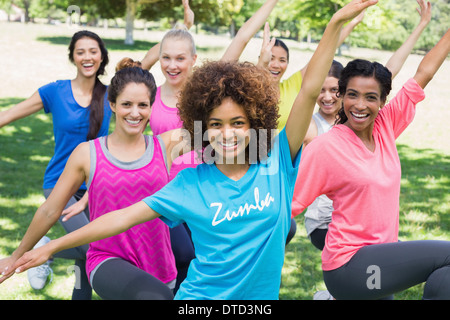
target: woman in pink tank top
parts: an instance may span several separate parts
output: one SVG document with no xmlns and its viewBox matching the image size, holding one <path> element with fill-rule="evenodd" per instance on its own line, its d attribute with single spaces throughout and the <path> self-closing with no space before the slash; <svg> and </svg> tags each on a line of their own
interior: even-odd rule
<svg viewBox="0 0 450 320">
<path fill-rule="evenodd" d="M 108 96 L 112 110 L 116 117 L 116 125 L 114 131 L 108 136 L 80 144 L 73 152 L 62 175 L 50 196 L 37 211 L 31 224 L 20 245 L 13 255 L 1 262 L 12 265 L 19 256 L 31 249 L 38 240 L 58 221 L 69 198 L 84 181 L 88 185 L 89 207 L 91 221 L 110 211 L 126 207 L 156 192 L 169 181 L 168 171 L 172 163 L 171 152 L 177 142 L 172 141 L 170 131 L 157 136 L 144 136 L 143 132 L 148 122 L 156 92 L 156 87 L 153 76 L 142 68 L 125 64 L 114 76 L 108 89 Z M 158 219 L 148 223 L 140 224 L 118 235 L 89 244 L 86 267 L 91 286 L 101 298 L 126 300 L 139 299 L 173 299 L 173 289 L 177 274 L 170 241 L 169 227 Z"/>
</svg>

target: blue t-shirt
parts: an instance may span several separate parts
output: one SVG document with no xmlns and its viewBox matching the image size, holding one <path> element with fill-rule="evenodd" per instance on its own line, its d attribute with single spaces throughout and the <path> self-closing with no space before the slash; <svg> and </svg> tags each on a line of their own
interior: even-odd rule
<svg viewBox="0 0 450 320">
<path fill-rule="evenodd" d="M 161 219 L 171 227 L 186 221 L 191 231 L 196 256 L 190 265 L 187 277 L 178 290 L 175 299 L 208 299 L 247 300 L 254 299 L 263 300 L 267 299 L 274 300 L 278 299 L 286 238 L 290 227 L 291 215 L 291 204 L 301 151 L 292 162 L 286 134 L 283 129 L 277 137 L 269 158 L 262 163 L 252 164 L 244 176 L 236 182 L 226 176 L 213 164 L 201 164 L 195 168 L 188 168 L 182 171 L 168 184 L 155 194 L 143 201 L 161 215 Z"/>
<path fill-rule="evenodd" d="M 89 128 L 89 123 L 90 107 L 84 108 L 77 103 L 72 92 L 71 80 L 59 80 L 40 87 L 38 91 L 43 103 L 45 113 L 52 113 L 53 127 L 55 145 L 54 154 L 47 167 L 44 176 L 43 189 L 53 188 L 63 171 L 67 161 L 73 150 L 81 143 L 86 141 Z M 107 98 L 107 94 L 105 94 L 104 101 L 104 118 L 98 136 L 103 136 L 108 134 L 111 112 Z M 81 189 L 86 189 L 84 182 Z"/>
</svg>

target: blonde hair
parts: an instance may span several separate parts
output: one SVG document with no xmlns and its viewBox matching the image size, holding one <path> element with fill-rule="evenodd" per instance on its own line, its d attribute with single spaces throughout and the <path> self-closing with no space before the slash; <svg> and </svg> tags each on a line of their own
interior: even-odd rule
<svg viewBox="0 0 450 320">
<path fill-rule="evenodd" d="M 168 39 L 181 40 L 185 40 L 189 42 L 191 47 L 190 50 L 192 56 L 196 56 L 196 48 L 194 40 L 191 34 L 188 30 L 186 26 L 183 24 L 178 23 L 174 28 L 166 33 L 163 38 L 161 42 L 160 51 L 160 55 L 163 45 L 164 41 Z"/>
</svg>

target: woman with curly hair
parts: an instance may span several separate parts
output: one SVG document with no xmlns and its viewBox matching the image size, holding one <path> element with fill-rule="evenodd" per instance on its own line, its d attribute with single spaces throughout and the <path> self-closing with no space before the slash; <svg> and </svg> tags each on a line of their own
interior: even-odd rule
<svg viewBox="0 0 450 320">
<path fill-rule="evenodd" d="M 302 142 L 311 119 L 315 102 L 332 61 L 342 25 L 378 1 L 353 0 L 333 16 L 309 64 L 315 73 L 306 73 L 304 84 L 295 102 L 285 128 L 276 136 L 278 94 L 267 71 L 247 63 L 225 62 L 209 62 L 196 69 L 183 90 L 179 101 L 180 115 L 185 127 L 184 133 L 197 150 L 204 148 L 210 157 L 197 167 L 183 170 L 175 178 L 159 191 L 132 206 L 103 215 L 83 228 L 24 255 L 14 266 L 20 272 L 40 263 L 55 252 L 82 243 L 91 242 L 120 233 L 136 225 L 159 217 L 170 226 L 186 222 L 191 230 L 197 255 L 190 265 L 187 277 L 176 294 L 175 299 L 278 299 L 286 236 L 289 230 L 291 207 L 291 202 Z"/>
</svg>

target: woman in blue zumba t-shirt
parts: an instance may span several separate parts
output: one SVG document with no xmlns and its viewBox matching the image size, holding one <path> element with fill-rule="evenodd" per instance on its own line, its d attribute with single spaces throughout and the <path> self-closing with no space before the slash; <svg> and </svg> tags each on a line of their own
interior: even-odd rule
<svg viewBox="0 0 450 320">
<path fill-rule="evenodd" d="M 43 109 L 52 115 L 55 146 L 54 153 L 45 171 L 43 186 L 45 198 L 49 196 L 64 168 L 68 158 L 78 144 L 91 139 L 108 134 L 111 112 L 106 95 L 106 86 L 102 84 L 98 77 L 104 74 L 105 68 L 109 61 L 107 49 L 99 36 L 91 31 L 79 31 L 73 35 L 69 47 L 69 60 L 77 67 L 77 74 L 74 80 L 59 80 L 43 86 L 36 91 L 31 97 L 7 110 L 0 112 L 0 128 L 16 120 L 21 119 L 38 112 Z M 49 262 L 38 268 L 33 268 L 28 274 L 29 282 L 34 289 L 42 289 L 46 283 L 50 271 Z M 57 257 L 74 259 L 82 273 L 84 272 L 85 256 L 88 246 L 84 246 L 62 252 Z M 68 234 L 89 222 L 89 214 L 86 208 L 86 212 L 61 223 Z M 81 281 L 87 281 L 81 285 L 81 289 L 74 289 L 72 299 L 90 299 L 92 294 L 86 275 L 81 275 Z M 85 184 L 69 201 L 67 207 L 78 201 L 86 191 Z M 37 247 L 49 241 L 48 237 L 43 237 Z"/>
</svg>

